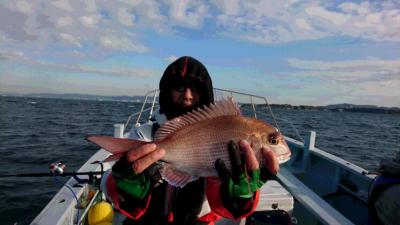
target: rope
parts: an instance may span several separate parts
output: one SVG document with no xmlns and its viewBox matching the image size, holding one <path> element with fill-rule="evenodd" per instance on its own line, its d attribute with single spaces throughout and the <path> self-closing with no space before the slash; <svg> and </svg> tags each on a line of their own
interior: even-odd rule
<svg viewBox="0 0 400 225">
<path fill-rule="evenodd" d="M 70 190 L 74 197 L 77 203 L 77 215 L 76 224 L 80 223 L 79 222 L 80 216 L 79 204 L 79 200 L 77 196 L 73 190 L 71 186 L 66 183 L 64 184 L 55 176 L 53 176 L 56 182 L 60 184 L 62 185 L 60 186 L 64 186 L 66 187 Z"/>
</svg>

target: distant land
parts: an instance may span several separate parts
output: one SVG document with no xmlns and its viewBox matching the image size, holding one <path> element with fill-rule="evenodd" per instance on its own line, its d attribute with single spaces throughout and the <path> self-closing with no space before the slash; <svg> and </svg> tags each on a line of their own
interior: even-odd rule
<svg viewBox="0 0 400 225">
<path fill-rule="evenodd" d="M 349 112 L 371 113 L 394 114 L 400 114 L 400 108 L 396 107 L 383 107 L 372 105 L 359 105 L 343 103 L 341 104 L 333 104 L 325 106 L 313 106 L 301 105 L 279 104 L 269 104 L 273 108 L 278 108 L 300 110 L 313 110 L 326 111 Z M 63 94 L 41 93 L 22 94 L 8 93 L 0 92 L 0 95 L 5 96 L 28 97 L 45 98 L 68 99 L 82 100 L 105 101 L 111 101 L 134 102 L 143 102 L 146 96 L 105 96 L 101 95 L 79 94 Z"/>
<path fill-rule="evenodd" d="M 24 94 L 4 93 L 0 93 L 0 94 L 4 96 L 4 95 L 22 97 L 28 97 L 45 98 L 66 99 L 84 100 L 103 101 L 113 101 L 132 102 L 143 102 L 145 98 L 144 96 L 105 96 L 101 95 L 81 94 L 64 94 L 42 93 L 34 93 Z"/>
<path fill-rule="evenodd" d="M 315 110 L 326 111 L 347 112 L 372 113 L 393 114 L 399 114 L 400 116 L 400 108 L 396 107 L 382 107 L 371 105 L 359 105 L 343 103 L 341 104 L 333 104 L 325 106 L 311 106 L 303 105 L 295 106 L 287 104 L 271 104 L 271 107 L 274 108 L 296 109 L 301 110 Z"/>
</svg>

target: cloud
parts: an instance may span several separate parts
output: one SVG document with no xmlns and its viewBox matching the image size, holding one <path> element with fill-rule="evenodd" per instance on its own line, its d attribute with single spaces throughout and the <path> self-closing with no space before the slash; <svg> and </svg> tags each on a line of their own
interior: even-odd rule
<svg viewBox="0 0 400 225">
<path fill-rule="evenodd" d="M 95 14 L 93 15 L 89 15 L 81 16 L 79 19 L 82 24 L 86 27 L 95 27 L 98 23 L 101 17 L 100 15 L 95 15 Z"/>
<path fill-rule="evenodd" d="M 124 30 L 127 26 L 132 26 L 134 17 L 134 9 L 126 7 L 126 3 L 115 4 L 105 1 L 100 1 L 96 2 L 89 0 L 79 4 L 74 1 L 60 0 L 58 1 L 37 1 L 33 2 L 19 1 L 18 2 L 8 1 L 4 3 L 0 3 L 0 36 L 4 35 L 10 40 L 20 41 L 19 44 L 15 41 L 12 46 L 16 48 L 23 47 L 25 41 L 36 41 L 30 46 L 47 46 L 50 44 L 57 44 L 53 47 L 71 47 L 67 45 L 71 45 L 81 48 L 85 46 L 96 46 L 103 47 L 106 49 L 93 49 L 101 54 L 108 54 L 114 51 L 118 51 L 144 53 L 149 49 L 137 39 L 137 32 Z M 148 21 L 163 27 L 161 22 Z M 127 8 L 121 15 L 120 8 Z M 146 3 L 148 6 L 152 3 Z"/>
<path fill-rule="evenodd" d="M 138 43 L 131 41 L 131 39 L 125 37 L 121 37 L 114 35 L 106 35 L 108 36 L 104 36 L 100 37 L 100 42 L 104 47 L 119 50 L 124 52 L 129 51 L 141 53 L 147 52 L 149 49 L 146 47 Z"/>
<path fill-rule="evenodd" d="M 59 40 L 72 44 L 80 48 L 82 47 L 82 45 L 76 37 L 70 34 L 62 33 L 60 33 L 58 37 L 59 37 Z"/>
<path fill-rule="evenodd" d="M 26 14 L 28 14 L 32 13 L 32 4 L 26 1 L 20 1 L 16 2 L 16 8 L 17 8 L 19 12 Z"/>
<path fill-rule="evenodd" d="M 169 13 L 170 18 L 176 22 L 180 25 L 185 26 L 192 28 L 198 28 L 202 26 L 203 25 L 203 21 L 207 16 L 208 12 L 208 6 L 201 1 L 195 1 L 191 2 L 187 1 L 181 1 L 169 0 L 169 4 L 170 8 Z"/>
<path fill-rule="evenodd" d="M 10 39 L 14 40 L 23 41 L 29 41 L 34 40 L 36 39 L 35 35 L 33 35 L 30 33 L 25 29 L 25 25 L 29 19 L 29 16 L 26 15 L 16 10 L 10 9 L 7 7 L 2 7 L 0 4 L 0 34 L 2 33 L 3 34 Z"/>
<path fill-rule="evenodd" d="M 262 43 L 281 43 L 290 42 L 298 40 L 312 40 L 326 37 L 345 36 L 349 36 L 377 41 L 400 41 L 400 9 L 399 5 L 393 1 L 377 2 L 370 4 L 368 2 L 354 3 L 343 3 L 336 5 L 312 2 L 297 2 L 295 1 L 288 3 L 273 0 L 267 1 L 249 2 L 251 1 L 234 2 L 234 7 L 239 9 L 231 13 L 222 3 L 215 3 L 221 12 L 215 16 L 219 28 L 222 34 L 235 38 Z"/>
<path fill-rule="evenodd" d="M 72 18 L 67 16 L 68 17 L 62 17 L 58 18 L 57 23 L 57 27 L 71 26 L 73 22 L 73 19 Z"/>
<path fill-rule="evenodd" d="M 217 24 L 223 35 L 258 43 L 283 43 L 298 40 L 304 40 L 317 39 L 328 35 L 320 31 L 312 28 L 306 13 L 299 13 L 297 8 L 293 8 L 292 4 L 279 1 L 261 1 L 259 2 L 239 2 L 240 11 L 235 15 L 231 15 L 222 13 L 217 16 Z"/>
<path fill-rule="evenodd" d="M 368 2 L 361 2 L 360 4 L 349 2 L 344 2 L 339 5 L 339 7 L 342 11 L 347 13 L 362 14 L 364 15 L 370 13 L 370 9 L 369 8 L 370 6 Z"/>
<path fill-rule="evenodd" d="M 356 82 L 383 81 L 400 80 L 400 59 L 396 60 L 387 60 L 373 59 L 359 60 L 345 61 L 327 62 L 314 60 L 314 61 L 294 59 L 288 59 L 288 64 L 292 67 L 304 70 L 300 72 L 293 73 L 292 76 L 315 77 L 323 80 L 327 80 L 339 82 L 347 81 Z"/>
<path fill-rule="evenodd" d="M 312 7 L 305 9 L 306 13 L 311 16 L 319 17 L 332 23 L 332 24 L 340 26 L 341 25 L 345 24 L 348 19 L 349 19 L 350 15 L 347 15 L 342 13 L 332 12 L 325 9 L 321 7 Z"/>
<path fill-rule="evenodd" d="M 170 63 L 171 63 L 178 59 L 178 57 L 179 56 L 171 55 L 170 56 L 164 59 L 166 61 Z"/>
<path fill-rule="evenodd" d="M 397 102 L 400 103 L 400 88 L 399 90 L 400 84 L 400 79 L 395 79 L 393 80 L 375 81 L 365 82 L 360 84 L 356 84 L 357 88 L 352 89 L 351 95 L 355 97 L 361 97 L 368 98 L 374 96 L 378 96 L 382 98 L 383 97 L 392 97 L 397 98 Z"/>
<path fill-rule="evenodd" d="M 83 1 L 86 5 L 86 9 L 84 9 L 88 12 L 94 12 L 98 10 L 97 5 L 95 0 L 83 0 Z"/>
<path fill-rule="evenodd" d="M 240 1 L 238 0 L 224 0 L 220 1 L 215 1 L 214 4 L 216 4 L 220 10 L 221 10 L 222 14 L 234 16 L 234 15 L 238 15 L 238 14 L 240 11 Z"/>
<path fill-rule="evenodd" d="M 130 13 L 128 9 L 124 8 L 120 8 L 118 11 L 118 18 L 120 23 L 126 26 L 131 26 L 133 25 L 133 21 L 135 17 L 134 14 Z"/>
<path fill-rule="evenodd" d="M 367 67 L 374 68 L 380 68 L 384 67 L 389 68 L 400 68 L 400 59 L 396 60 L 386 60 L 370 58 L 371 59 L 359 60 L 337 61 L 331 61 L 309 60 L 304 60 L 293 58 L 287 60 L 291 65 L 298 68 L 307 69 L 316 69 L 327 70 L 341 68 Z"/>
<path fill-rule="evenodd" d="M 159 73 L 159 71 L 153 69 L 136 67 L 132 68 L 129 66 L 120 67 L 118 66 L 105 66 L 101 64 L 97 65 L 73 64 L 65 64 L 55 63 L 47 61 L 37 61 L 26 58 L 23 53 L 17 52 L 0 52 L 0 60 L 7 60 L 16 62 L 22 66 L 27 65 L 29 66 L 30 70 L 37 71 L 41 71 L 41 73 L 45 73 L 50 72 L 57 74 L 86 73 L 97 75 L 102 75 L 116 77 L 140 77 L 140 78 L 153 76 Z"/>
<path fill-rule="evenodd" d="M 57 1 L 52 1 L 49 3 L 56 7 L 63 10 L 68 12 L 72 12 L 73 10 L 73 9 L 69 1 L 67 0 L 55 0 Z"/>
<path fill-rule="evenodd" d="M 312 30 L 312 26 L 307 22 L 307 20 L 300 18 L 295 20 L 296 24 L 297 25 L 301 28 L 308 30 Z"/>
<path fill-rule="evenodd" d="M 25 59 L 24 53 L 19 51 L 14 51 L 8 52 L 4 51 L 0 51 L 0 61 L 5 60 L 12 60 L 21 59 Z"/>
<path fill-rule="evenodd" d="M 59 39 L 59 33 L 69 34 L 80 40 L 82 46 L 92 46 L 99 42 L 99 36 L 106 36 L 111 35 L 118 36 L 120 42 L 129 42 L 141 47 L 133 47 L 125 49 L 143 54 L 148 47 L 137 37 L 146 38 L 145 29 L 163 35 L 189 35 L 187 28 L 207 34 L 224 36 L 229 38 L 264 44 L 277 43 L 284 43 L 302 40 L 313 40 L 327 37 L 348 36 L 376 41 L 400 41 L 400 5 L 394 1 L 386 1 L 370 3 L 366 2 L 354 3 L 350 2 L 332 3 L 313 1 L 306 2 L 300 1 L 277 1 L 273 0 L 259 1 L 242 1 L 214 0 L 209 2 L 199 1 L 178 1 L 166 0 L 161 2 L 153 0 L 141 1 L 103 1 L 85 0 L 80 2 L 64 0 L 48 1 L 5 1 L 0 4 L 0 32 L 12 40 L 25 41 L 35 40 L 40 43 L 49 43 Z M 117 44 L 104 44 L 104 41 L 100 41 L 107 50 L 113 49 L 117 51 L 121 49 Z M 71 44 L 63 41 L 59 44 Z"/>
<path fill-rule="evenodd" d="M 303 77 L 312 79 L 320 85 L 325 85 L 343 94 L 336 97 L 339 99 L 347 95 L 352 97 L 355 102 L 365 102 L 371 104 L 382 105 L 384 101 L 392 105 L 399 105 L 400 101 L 395 101 L 396 98 L 400 98 L 400 59 L 394 60 L 370 59 L 363 60 L 341 61 L 331 62 L 312 60 L 288 59 L 288 64 L 292 67 L 303 70 L 298 72 L 285 73 L 285 75 L 296 79 Z"/>
<path fill-rule="evenodd" d="M 101 68 L 82 65 L 78 65 L 77 67 L 73 67 L 73 69 L 79 71 L 77 72 L 82 72 L 96 74 L 101 74 L 111 76 L 138 77 L 147 77 L 152 76 L 157 73 L 156 72 L 152 70 L 148 69 L 134 69 L 114 68 Z"/>
</svg>

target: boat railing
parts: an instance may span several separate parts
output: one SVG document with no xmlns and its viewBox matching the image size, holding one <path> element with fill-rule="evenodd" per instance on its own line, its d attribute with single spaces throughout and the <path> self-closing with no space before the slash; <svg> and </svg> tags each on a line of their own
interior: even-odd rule
<svg viewBox="0 0 400 225">
<path fill-rule="evenodd" d="M 149 112 L 149 116 L 148 116 L 147 120 L 149 120 L 154 112 L 158 107 L 158 102 L 157 102 L 159 91 L 158 89 L 147 92 L 145 95 L 145 98 L 142 104 L 141 109 L 141 110 L 137 112 L 130 115 L 127 120 L 124 124 L 124 129 L 125 131 L 128 127 L 132 118 L 136 118 L 135 125 L 138 124 L 140 124 L 140 122 L 144 113 Z M 149 107 L 146 107 L 147 104 L 149 104 L 148 101 L 150 101 L 150 105 Z M 149 100 L 150 97 L 151 99 L 151 95 L 153 97 L 152 100 Z"/>
<path fill-rule="evenodd" d="M 278 124 L 278 121 L 289 125 L 289 130 L 294 132 L 292 136 L 297 139 L 303 141 L 303 138 L 293 124 L 289 121 L 281 118 L 277 118 L 274 114 L 270 105 L 267 99 L 263 96 L 255 95 L 237 91 L 218 88 L 214 88 L 214 92 L 215 100 L 220 100 L 228 97 L 232 97 L 241 107 L 241 110 L 244 115 L 249 116 L 256 118 L 262 119 L 272 124 L 280 131 L 280 124 Z M 133 118 L 135 121 L 133 125 L 136 126 L 149 120 L 150 120 L 153 114 L 159 107 L 158 100 L 159 90 L 155 89 L 150 91 L 146 93 L 140 111 L 130 115 L 124 125 L 124 130 L 127 130 L 130 125 Z"/>
</svg>

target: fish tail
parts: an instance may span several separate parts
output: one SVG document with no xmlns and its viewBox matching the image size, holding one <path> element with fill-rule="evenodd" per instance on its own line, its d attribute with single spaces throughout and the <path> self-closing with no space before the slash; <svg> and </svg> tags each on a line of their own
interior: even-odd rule
<svg viewBox="0 0 400 225">
<path fill-rule="evenodd" d="M 118 138 L 107 136 L 87 136 L 86 140 L 95 144 L 99 146 L 105 150 L 117 156 L 118 155 L 122 156 L 125 152 L 129 151 L 129 150 L 137 148 L 145 144 L 148 144 L 149 142 L 135 140 L 122 138 Z"/>
</svg>

